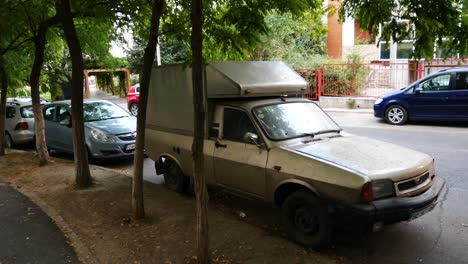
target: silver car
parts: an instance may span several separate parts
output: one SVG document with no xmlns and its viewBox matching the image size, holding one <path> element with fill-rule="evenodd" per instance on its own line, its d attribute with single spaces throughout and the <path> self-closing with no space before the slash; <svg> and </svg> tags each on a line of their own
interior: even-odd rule
<svg viewBox="0 0 468 264">
<path fill-rule="evenodd" d="M 136 118 L 130 115 L 126 110 L 111 102 L 104 100 L 84 100 L 84 120 L 86 145 L 90 159 L 106 159 L 126 157 L 130 157 L 134 155 L 136 132 Z M 49 104 L 43 108 L 45 123 L 45 130 L 47 145 L 48 149 L 58 151 L 69 153 L 73 153 L 73 146 L 71 122 L 71 102 L 69 101 L 59 101 Z"/>
<path fill-rule="evenodd" d="M 12 99 L 8 99 L 6 107 L 5 138 L 5 145 L 8 149 L 16 145 L 33 143 L 34 139 L 34 116 L 32 106 L 30 100 Z"/>
</svg>

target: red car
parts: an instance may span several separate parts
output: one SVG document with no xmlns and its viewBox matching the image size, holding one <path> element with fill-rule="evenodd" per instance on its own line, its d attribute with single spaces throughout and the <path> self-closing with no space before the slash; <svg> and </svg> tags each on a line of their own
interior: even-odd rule
<svg viewBox="0 0 468 264">
<path fill-rule="evenodd" d="M 129 91 L 127 95 L 127 103 L 128 109 L 133 116 L 137 116 L 138 112 L 138 108 L 140 91 L 140 85 L 138 84 L 133 85 L 135 86 L 131 86 Z"/>
</svg>

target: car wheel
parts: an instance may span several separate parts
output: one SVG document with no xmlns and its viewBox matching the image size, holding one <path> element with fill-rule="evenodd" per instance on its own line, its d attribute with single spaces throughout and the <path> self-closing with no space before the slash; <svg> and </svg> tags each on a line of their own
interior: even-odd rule
<svg viewBox="0 0 468 264">
<path fill-rule="evenodd" d="M 175 191 L 179 193 L 184 193 L 187 189 L 189 181 L 187 176 L 184 175 L 181 169 L 177 163 L 173 160 L 167 157 L 164 161 L 163 166 L 163 170 L 165 186 L 169 189 L 173 191 Z"/>
<path fill-rule="evenodd" d="M 385 118 L 387 122 L 393 125 L 402 125 L 407 122 L 408 117 L 407 112 L 405 108 L 399 105 L 393 105 L 389 107 L 388 108 L 385 113 Z"/>
<path fill-rule="evenodd" d="M 312 194 L 308 192 L 300 191 L 289 195 L 282 206 L 282 218 L 284 227 L 290 238 L 303 245 L 314 248 L 328 243 L 330 239 L 332 225 L 327 206 L 321 202 Z"/>
<path fill-rule="evenodd" d="M 12 148 L 14 145 L 14 143 L 9 133 L 7 132 L 5 132 L 4 139 L 4 144 L 5 148 Z"/>
<path fill-rule="evenodd" d="M 138 114 L 138 104 L 136 103 L 131 103 L 130 107 L 129 108 L 130 112 L 133 116 L 137 116 Z"/>
</svg>

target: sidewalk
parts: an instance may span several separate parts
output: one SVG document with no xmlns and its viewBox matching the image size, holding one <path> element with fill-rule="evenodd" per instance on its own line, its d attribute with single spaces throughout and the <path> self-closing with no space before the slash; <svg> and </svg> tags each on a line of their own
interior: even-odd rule
<svg viewBox="0 0 468 264">
<path fill-rule="evenodd" d="M 0 183 L 0 263 L 79 263 L 76 255 L 69 243 L 58 228 L 46 214 L 26 197 L 5 183 Z"/>
<path fill-rule="evenodd" d="M 142 221 L 136 221 L 132 218 L 131 195 L 132 185 L 130 177 L 95 166 L 90 166 L 95 185 L 88 189 L 78 190 L 73 188 L 74 164 L 70 161 L 55 159 L 47 166 L 39 167 L 33 162 L 35 158 L 32 153 L 10 153 L 0 159 L 0 181 L 6 181 L 35 201 L 40 199 L 39 205 L 58 223 L 59 227 L 70 240 L 82 263 L 195 263 L 196 235 L 195 229 L 196 221 L 195 200 L 193 196 L 181 195 L 168 190 L 164 186 L 145 182 L 144 188 L 146 219 Z M 267 223 L 260 221 L 247 211 L 247 216 L 239 217 L 239 209 L 229 208 L 229 203 L 210 192 L 209 220 L 210 224 L 210 240 L 213 263 L 318 263 L 347 263 L 340 257 L 306 249 L 282 237 L 282 233 Z M 254 201 L 244 201 L 241 206 L 248 207 L 254 205 Z M 257 211 L 262 212 L 271 209 L 262 205 Z M 270 221 L 280 220 L 275 218 Z"/>
</svg>

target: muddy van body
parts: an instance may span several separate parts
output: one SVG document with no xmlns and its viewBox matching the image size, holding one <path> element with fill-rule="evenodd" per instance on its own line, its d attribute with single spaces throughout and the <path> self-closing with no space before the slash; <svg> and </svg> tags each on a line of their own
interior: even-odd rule
<svg viewBox="0 0 468 264">
<path fill-rule="evenodd" d="M 434 161 L 429 155 L 395 145 L 346 133 L 314 102 L 300 98 L 308 83 L 284 62 L 214 62 L 206 65 L 204 73 L 204 94 L 207 99 L 204 150 L 204 173 L 208 184 L 228 191 L 268 202 L 281 207 L 284 228 L 292 239 L 307 246 L 317 246 L 327 242 L 331 233 L 333 218 L 340 214 L 372 227 L 414 219 L 433 210 L 445 181 L 435 175 Z M 193 100 L 191 70 L 180 65 L 172 65 L 153 68 L 148 101 L 145 149 L 149 157 L 154 160 L 157 173 L 164 173 L 166 187 L 184 193 L 192 176 L 191 149 L 193 138 Z"/>
</svg>

